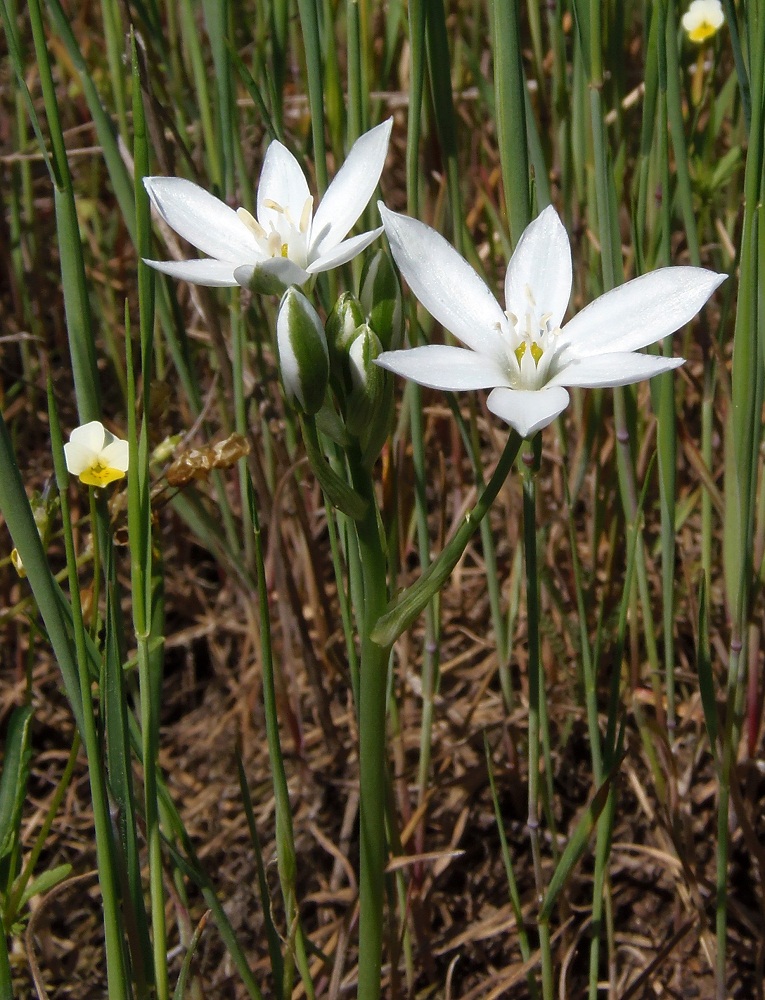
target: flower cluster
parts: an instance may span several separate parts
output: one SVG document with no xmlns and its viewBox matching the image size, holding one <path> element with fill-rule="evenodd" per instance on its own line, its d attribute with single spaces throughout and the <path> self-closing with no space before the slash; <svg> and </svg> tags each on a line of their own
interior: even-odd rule
<svg viewBox="0 0 765 1000">
<path fill-rule="evenodd" d="M 257 219 L 241 208 L 236 212 L 192 183 L 176 178 L 145 178 L 145 184 L 154 205 L 167 224 L 210 257 L 198 260 L 146 263 L 166 273 L 205 285 L 246 285 L 258 291 L 285 291 L 276 328 L 282 380 L 288 400 L 308 416 L 323 411 L 328 384 L 339 384 L 321 320 L 304 295 L 296 291 L 314 275 L 350 260 L 385 230 L 396 264 L 418 300 L 464 347 L 436 344 L 400 350 L 367 334 L 354 345 L 347 362 L 367 381 L 374 364 L 426 386 L 444 390 L 490 389 L 488 408 L 526 438 L 550 424 L 567 406 L 570 387 L 614 387 L 636 382 L 676 368 L 684 360 L 637 353 L 679 329 L 700 309 L 725 276 L 693 266 L 659 269 L 606 293 L 564 324 L 573 282 L 569 238 L 554 208 L 548 207 L 525 229 L 506 271 L 504 310 L 479 275 L 439 234 L 421 222 L 393 212 L 378 202 L 383 227 L 346 239 L 378 183 L 385 160 L 392 123 L 390 119 L 358 139 L 314 214 L 306 180 L 295 158 L 277 141 L 268 146 L 257 196 Z M 708 0 L 695 0 L 688 15 L 718 25 Z M 348 334 L 348 348 L 362 327 L 356 317 Z M 700 40 L 701 20 L 691 30 L 691 37 Z"/>
</svg>

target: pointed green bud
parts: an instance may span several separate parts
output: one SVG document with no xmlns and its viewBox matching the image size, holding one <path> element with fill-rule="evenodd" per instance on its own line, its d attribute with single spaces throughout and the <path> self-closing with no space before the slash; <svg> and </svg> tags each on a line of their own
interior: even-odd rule
<svg viewBox="0 0 765 1000">
<path fill-rule="evenodd" d="M 394 350 L 399 348 L 403 341 L 404 326 L 402 294 L 397 274 L 389 254 L 382 248 L 366 258 L 362 274 L 360 289 L 360 297 L 361 305 L 368 322 L 379 338 L 385 350 Z"/>
<path fill-rule="evenodd" d="M 353 387 L 348 400 L 346 414 L 346 427 L 359 441 L 364 462 L 371 466 L 376 459 L 388 432 L 390 420 L 393 411 L 392 382 L 388 372 L 374 362 L 383 350 L 380 340 L 370 326 L 365 324 L 361 327 L 348 352 L 348 359 Z"/>
<path fill-rule="evenodd" d="M 331 353 L 341 356 L 345 355 L 351 343 L 355 338 L 357 328 L 363 324 L 365 319 L 361 305 L 356 297 L 347 291 L 340 295 L 327 320 L 326 329 L 327 338 Z"/>
<path fill-rule="evenodd" d="M 348 353 L 351 376 L 353 386 L 352 397 L 364 397 L 373 402 L 376 398 L 383 381 L 384 370 L 374 363 L 375 359 L 381 354 L 383 349 L 380 340 L 369 325 L 365 324 L 358 328 L 357 335 L 351 345 Z"/>
<path fill-rule="evenodd" d="M 323 404 L 329 377 L 329 362 L 326 338 L 320 318 L 305 296 L 294 287 L 287 290 L 282 298 L 277 319 L 277 343 L 281 375 L 287 400 L 303 412 L 310 415 L 317 413 Z"/>
</svg>

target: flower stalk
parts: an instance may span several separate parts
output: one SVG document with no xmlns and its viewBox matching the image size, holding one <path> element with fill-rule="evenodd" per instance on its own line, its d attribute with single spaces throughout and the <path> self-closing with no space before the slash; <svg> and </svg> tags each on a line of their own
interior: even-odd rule
<svg viewBox="0 0 765 1000">
<path fill-rule="evenodd" d="M 367 501 L 364 516 L 354 522 L 362 572 L 363 606 L 356 617 L 361 640 L 359 719 L 360 802 L 359 959 L 358 1000 L 376 1000 L 380 997 L 385 873 L 387 858 L 385 826 L 386 772 L 385 764 L 386 700 L 388 666 L 391 642 L 379 645 L 372 639 L 372 630 L 385 609 L 387 601 L 387 565 L 381 535 L 373 481 L 363 462 L 358 458 L 352 461 L 352 474 L 355 491 Z"/>
<path fill-rule="evenodd" d="M 539 792 L 541 731 L 546 717 L 541 709 L 544 696 L 544 679 L 540 653 L 539 618 L 540 614 L 536 519 L 536 472 L 541 451 L 541 439 L 538 434 L 533 441 L 533 451 L 523 453 L 522 458 L 525 467 L 523 477 L 523 538 L 526 576 L 529 711 L 528 730 L 528 824 L 538 905 L 542 905 L 546 893 L 542 870 L 539 825 Z M 552 957 L 548 922 L 538 921 L 542 974 L 542 993 L 544 1000 L 553 1000 Z"/>
<path fill-rule="evenodd" d="M 63 455 L 61 431 L 51 385 L 49 383 L 48 400 L 55 473 L 60 495 L 63 533 L 69 582 L 73 633 L 82 704 L 81 731 L 86 753 L 93 809 L 99 882 L 103 899 L 108 995 L 116 1000 L 129 1000 L 129 982 L 125 963 L 123 927 L 121 919 L 116 855 L 103 767 L 103 753 L 97 727 L 85 626 L 83 617 L 67 490 L 69 473 Z M 94 523 L 92 529 L 95 535 L 98 526 Z M 96 564 L 94 573 L 100 572 Z"/>
</svg>

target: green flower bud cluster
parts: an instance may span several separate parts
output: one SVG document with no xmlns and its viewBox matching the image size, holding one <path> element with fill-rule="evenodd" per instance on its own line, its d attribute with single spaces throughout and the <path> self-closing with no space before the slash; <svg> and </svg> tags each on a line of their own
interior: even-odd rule
<svg viewBox="0 0 765 1000">
<path fill-rule="evenodd" d="M 365 464 L 374 464 L 388 432 L 393 406 L 393 385 L 388 373 L 374 362 L 384 350 L 397 349 L 403 338 L 403 319 L 401 291 L 395 271 L 388 255 L 382 249 L 369 258 L 363 271 L 359 299 L 347 292 L 340 295 L 323 328 L 318 315 L 306 297 L 295 286 L 288 289 L 282 298 L 277 321 L 277 343 L 282 380 L 286 398 L 302 415 L 316 418 L 321 429 L 344 445 L 350 439 L 356 441 Z M 338 407 L 333 408 L 327 394 L 329 387 Z"/>
</svg>

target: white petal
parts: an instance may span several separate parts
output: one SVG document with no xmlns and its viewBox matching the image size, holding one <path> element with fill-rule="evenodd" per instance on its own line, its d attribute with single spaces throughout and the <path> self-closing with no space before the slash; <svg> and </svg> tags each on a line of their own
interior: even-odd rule
<svg viewBox="0 0 765 1000">
<path fill-rule="evenodd" d="M 509 385 L 507 374 L 493 359 L 462 348 L 444 345 L 428 345 L 405 350 L 383 352 L 375 362 L 390 371 L 428 387 L 451 391 L 490 388 Z"/>
<path fill-rule="evenodd" d="M 129 461 L 129 446 L 127 441 L 115 437 L 101 452 L 101 456 L 102 462 L 106 464 L 111 468 L 119 470 L 123 472 L 127 472 Z"/>
<path fill-rule="evenodd" d="M 104 445 L 106 434 L 105 428 L 100 421 L 95 420 L 74 428 L 70 435 L 70 443 L 77 447 L 99 453 Z"/>
<path fill-rule="evenodd" d="M 488 409 L 508 423 L 524 438 L 530 438 L 538 431 L 547 426 L 565 409 L 569 401 L 569 395 L 565 388 L 558 386 L 536 390 L 518 390 L 507 388 L 496 388 L 489 395 L 487 402 Z"/>
<path fill-rule="evenodd" d="M 256 287 L 259 283 L 263 292 L 271 292 L 280 294 L 289 287 L 293 285 L 302 286 L 307 282 L 310 276 L 305 270 L 288 258 L 276 257 L 266 259 L 254 265 L 249 264 L 238 267 L 234 270 L 235 283 L 248 287 L 252 284 L 253 277 L 256 277 Z M 272 282 L 274 286 L 273 289 L 268 287 Z"/>
<path fill-rule="evenodd" d="M 78 476 L 93 464 L 97 453 L 81 447 L 70 441 L 64 444 L 64 452 L 66 465 L 68 470 L 71 475 Z"/>
<path fill-rule="evenodd" d="M 212 257 L 222 260 L 243 262 L 258 254 L 257 244 L 253 235 L 234 210 L 196 184 L 181 178 L 155 177 L 144 177 L 144 183 L 152 202 L 162 218 L 172 229 L 198 249 Z"/>
<path fill-rule="evenodd" d="M 311 232 L 310 258 L 318 257 L 339 243 L 346 235 L 362 213 L 377 186 L 386 158 L 393 120 L 389 118 L 357 139 L 342 166 L 327 189 L 316 211 Z"/>
<path fill-rule="evenodd" d="M 419 221 L 388 210 L 382 203 L 378 203 L 395 261 L 414 294 L 434 318 L 469 348 L 500 361 L 505 354 L 501 332 L 507 329 L 508 321 L 493 294 L 471 266 L 435 231 Z"/>
<path fill-rule="evenodd" d="M 622 386 L 643 380 L 676 368 L 684 363 L 684 359 L 622 352 L 616 352 L 589 357 L 572 361 L 546 383 L 551 386 L 560 385 L 594 388 Z"/>
<path fill-rule="evenodd" d="M 181 261 L 155 261 L 144 258 L 144 263 L 161 272 L 181 280 L 209 287 L 231 287 L 237 284 L 234 275 L 236 264 L 229 261 L 210 259 L 197 259 Z"/>
<path fill-rule="evenodd" d="M 508 311 L 519 317 L 524 316 L 529 309 L 529 292 L 536 308 L 535 315 L 539 316 L 549 314 L 553 328 L 561 324 L 570 298 L 572 282 L 572 268 L 570 243 L 566 231 L 553 207 L 549 205 L 524 231 L 518 243 L 508 266 L 505 283 L 505 304 Z"/>
<path fill-rule="evenodd" d="M 78 475 L 93 464 L 97 459 L 103 447 L 106 435 L 105 429 L 102 423 L 98 420 L 89 422 L 74 429 L 71 433 L 69 442 L 64 444 L 65 459 L 68 471 L 73 475 Z"/>
<path fill-rule="evenodd" d="M 267 204 L 274 203 L 289 213 L 294 226 L 298 227 L 306 202 L 310 196 L 308 185 L 304 174 L 297 160 L 291 152 L 276 139 L 269 144 L 263 164 L 257 194 L 257 221 L 269 232 L 271 222 L 277 231 L 281 230 L 283 219 L 282 214 Z"/>
<path fill-rule="evenodd" d="M 726 276 L 701 268 L 685 266 L 676 266 L 657 270 L 634 279 L 602 295 L 575 316 L 563 329 L 561 335 L 569 344 L 569 356 L 580 358 L 592 356 L 603 352 L 634 351 L 654 343 L 677 330 L 695 315 Z"/>
<path fill-rule="evenodd" d="M 383 231 L 383 226 L 371 231 L 348 239 L 331 248 L 317 259 L 312 261 L 307 268 L 309 274 L 319 273 L 341 265 L 352 259 L 373 242 Z"/>
</svg>

